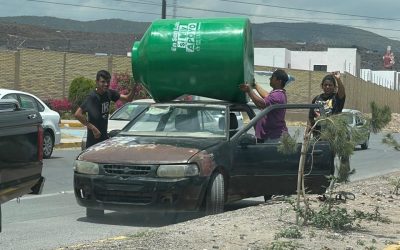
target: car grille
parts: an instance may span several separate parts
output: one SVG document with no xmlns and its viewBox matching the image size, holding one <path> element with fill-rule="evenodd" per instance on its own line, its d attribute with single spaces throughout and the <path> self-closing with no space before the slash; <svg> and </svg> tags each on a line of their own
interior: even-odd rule
<svg viewBox="0 0 400 250">
<path fill-rule="evenodd" d="M 147 204 L 151 203 L 152 199 L 151 195 L 142 194 L 134 192 L 112 190 L 114 191 L 108 190 L 97 190 L 95 193 L 97 200 L 99 200 L 103 202 L 119 202 L 126 203 L 143 204 Z"/>
<path fill-rule="evenodd" d="M 146 166 L 140 165 L 142 166 L 134 165 L 123 165 L 111 164 L 102 165 L 106 175 L 125 176 L 148 176 L 152 172 L 153 166 Z"/>
</svg>

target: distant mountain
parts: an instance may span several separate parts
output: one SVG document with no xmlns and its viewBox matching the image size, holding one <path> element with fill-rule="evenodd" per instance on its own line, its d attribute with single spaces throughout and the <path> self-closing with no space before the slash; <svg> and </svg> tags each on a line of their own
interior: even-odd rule
<svg viewBox="0 0 400 250">
<path fill-rule="evenodd" d="M 391 45 L 393 52 L 400 52 L 400 41 L 389 39 L 371 32 L 360 29 L 337 25 L 333 25 L 310 23 L 279 23 L 275 22 L 273 23 L 253 24 L 253 35 L 256 41 L 261 40 L 275 40 L 301 42 L 316 44 L 322 44 L 331 47 L 361 47 L 382 52 L 386 51 L 387 46 Z"/>
<path fill-rule="evenodd" d="M 14 49 L 19 46 L 33 48 L 56 50 L 68 50 L 73 52 L 90 53 L 127 54 L 135 40 L 139 40 L 151 23 L 147 22 L 136 22 L 117 19 L 110 19 L 85 22 L 51 17 L 23 16 L 15 17 L 0 17 L 0 48 Z M 382 69 L 382 57 L 388 45 L 390 45 L 395 55 L 400 54 L 400 41 L 392 40 L 374 33 L 359 29 L 336 25 L 330 25 L 311 23 L 285 23 L 275 22 L 271 23 L 252 24 L 255 47 L 284 47 L 290 50 L 323 50 L 329 47 L 357 47 L 361 55 L 363 68 L 370 68 L 375 70 Z"/>
<path fill-rule="evenodd" d="M 33 16 L 17 16 L 13 17 L 0 17 L 0 22 L 20 24 L 26 24 L 38 26 L 48 28 L 60 30 L 67 30 L 84 32 L 107 33 L 144 33 L 148 27 L 152 23 L 146 22 L 137 22 L 129 21 L 118 19 L 105 19 L 93 21 L 80 21 L 44 16 L 45 17 Z"/>
</svg>

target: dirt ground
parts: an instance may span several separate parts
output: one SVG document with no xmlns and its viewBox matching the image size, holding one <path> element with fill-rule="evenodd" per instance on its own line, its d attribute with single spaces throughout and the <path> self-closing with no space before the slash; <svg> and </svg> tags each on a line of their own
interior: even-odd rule
<svg viewBox="0 0 400 250">
<path fill-rule="evenodd" d="M 400 195 L 393 194 L 394 186 L 389 181 L 400 177 L 400 171 L 384 176 L 376 177 L 341 185 L 335 190 L 348 192 L 354 194 L 355 199 L 342 200 L 337 203 L 337 208 L 345 208 L 350 214 L 354 209 L 375 215 L 379 218 L 388 218 L 391 222 L 367 221 L 355 222 L 352 229 L 345 231 L 341 230 L 319 229 L 314 226 L 299 226 L 300 238 L 276 238 L 277 234 L 288 230 L 295 226 L 295 213 L 291 205 L 280 197 L 275 197 L 271 200 L 256 206 L 248 207 L 216 215 L 204 217 L 162 227 L 143 231 L 138 233 L 66 248 L 64 249 L 152 249 L 156 250 L 165 249 L 224 249 L 228 250 L 241 249 L 369 249 L 400 249 Z M 312 207 L 317 209 L 323 203 L 314 195 L 310 195 L 309 199 Z"/>
<path fill-rule="evenodd" d="M 335 188 L 336 192 L 344 191 L 348 194 L 346 200 L 337 200 L 335 209 L 344 208 L 347 212 L 352 214 L 354 209 L 372 215 L 370 219 L 377 218 L 381 221 L 367 220 L 355 221 L 351 229 L 345 230 L 319 229 L 312 225 L 296 227 L 296 215 L 291 205 L 281 197 L 274 197 L 265 203 L 235 210 L 216 215 L 189 220 L 155 229 L 145 230 L 138 233 L 65 248 L 63 249 L 152 249 L 156 250 L 167 249 L 198 249 L 202 250 L 221 249 L 227 250 L 246 249 L 336 249 L 340 250 L 363 249 L 395 249 L 400 250 L 400 195 L 395 194 L 395 180 L 400 183 L 400 171 L 388 175 L 371 178 L 340 185 Z M 400 132 L 400 114 L 394 114 L 392 121 L 384 132 Z M 318 211 L 323 203 L 316 195 L 309 195 L 308 197 L 312 208 Z M 291 229 L 298 233 L 298 238 L 288 238 Z M 391 220 L 387 223 L 380 222 L 385 219 Z M 277 235 L 287 233 L 284 238 Z"/>
</svg>

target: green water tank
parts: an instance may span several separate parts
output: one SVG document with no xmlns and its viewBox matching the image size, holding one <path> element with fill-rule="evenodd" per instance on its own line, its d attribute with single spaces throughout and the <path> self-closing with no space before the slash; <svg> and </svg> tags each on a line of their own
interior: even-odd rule
<svg viewBox="0 0 400 250">
<path fill-rule="evenodd" d="M 248 99 L 247 95 L 240 90 L 238 85 L 246 81 L 251 82 L 254 76 L 254 55 L 251 25 L 248 18 L 214 18 L 212 19 L 164 19 L 153 22 L 139 42 L 135 42 L 132 48 L 132 70 L 135 81 L 141 82 L 157 102 L 170 101 L 184 94 L 201 96 L 235 102 L 246 103 Z"/>
</svg>

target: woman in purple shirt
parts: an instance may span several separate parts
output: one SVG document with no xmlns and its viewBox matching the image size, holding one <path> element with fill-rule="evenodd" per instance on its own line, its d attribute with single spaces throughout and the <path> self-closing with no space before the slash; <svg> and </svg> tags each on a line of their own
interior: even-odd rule
<svg viewBox="0 0 400 250">
<path fill-rule="evenodd" d="M 287 99 L 286 92 L 284 88 L 288 80 L 288 74 L 283 70 L 279 69 L 274 71 L 270 79 L 270 85 L 273 90 L 269 93 L 256 83 L 252 86 L 246 83 L 239 86 L 241 90 L 247 93 L 251 99 L 259 109 L 263 109 L 271 105 L 276 104 L 287 104 Z M 275 109 L 267 114 L 264 118 L 260 119 L 256 125 L 255 130 L 258 143 L 259 142 L 263 142 L 267 140 L 279 140 L 282 134 L 288 131 L 285 120 L 286 109 Z M 258 92 L 258 96 L 253 90 L 253 87 Z"/>
</svg>

